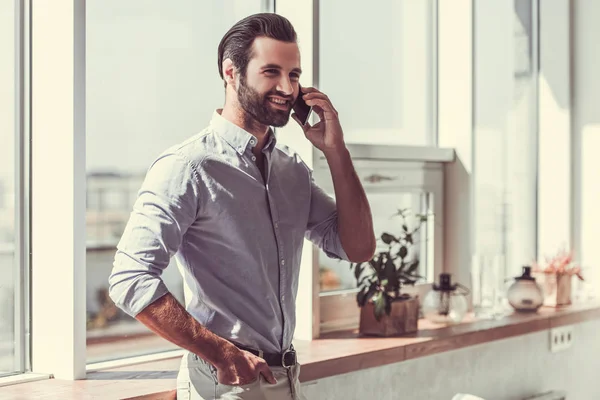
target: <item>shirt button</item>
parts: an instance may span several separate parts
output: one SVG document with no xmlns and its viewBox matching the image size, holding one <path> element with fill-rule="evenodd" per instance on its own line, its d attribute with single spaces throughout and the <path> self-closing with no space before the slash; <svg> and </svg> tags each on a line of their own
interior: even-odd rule
<svg viewBox="0 0 600 400">
<path fill-rule="evenodd" d="M 284 300 L 285 302 L 285 296 L 284 294 L 281 298 L 282 303 Z"/>
<path fill-rule="evenodd" d="M 279 228 L 279 224 L 276 222 L 274 225 L 275 229 L 278 229 Z"/>
<path fill-rule="evenodd" d="M 256 157 L 254 156 L 251 157 L 252 161 L 256 161 Z"/>
<path fill-rule="evenodd" d="M 238 152 L 243 152 L 243 148 L 241 147 L 239 147 L 237 148 Z"/>
<path fill-rule="evenodd" d="M 284 266 L 285 264 L 285 260 L 282 259 L 281 261 L 281 265 Z"/>
<path fill-rule="evenodd" d="M 250 142 L 251 145 L 255 145 L 256 144 L 256 140 L 255 139 L 251 139 Z"/>
</svg>

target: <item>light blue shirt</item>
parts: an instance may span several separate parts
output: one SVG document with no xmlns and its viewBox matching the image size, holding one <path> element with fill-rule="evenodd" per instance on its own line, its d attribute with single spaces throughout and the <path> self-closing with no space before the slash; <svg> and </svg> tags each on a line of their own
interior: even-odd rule
<svg viewBox="0 0 600 400">
<path fill-rule="evenodd" d="M 347 259 L 339 238 L 335 201 L 315 184 L 311 171 L 295 152 L 277 143 L 272 133 L 263 150 L 266 166 L 266 183 L 255 163 L 251 149 L 257 144 L 254 136 L 225 119 L 216 111 L 207 129 L 160 155 L 149 169 L 120 242 L 109 281 L 111 298 L 122 309 L 133 317 L 168 291 L 160 276 L 174 256 L 184 281 L 185 307 L 190 314 L 211 331 L 226 339 L 267 352 L 280 352 L 290 346 L 295 328 L 295 305 L 303 240 L 305 236 L 333 258 Z"/>
</svg>

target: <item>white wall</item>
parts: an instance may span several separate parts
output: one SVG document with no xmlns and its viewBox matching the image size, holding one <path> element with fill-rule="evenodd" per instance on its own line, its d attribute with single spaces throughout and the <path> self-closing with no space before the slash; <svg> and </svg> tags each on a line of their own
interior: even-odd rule
<svg viewBox="0 0 600 400">
<path fill-rule="evenodd" d="M 597 383 L 600 357 L 591 355 L 600 354 L 600 343 L 597 339 L 597 333 L 600 329 L 600 320 L 595 320 L 575 326 L 573 347 L 563 352 L 553 353 L 549 352 L 549 332 L 545 331 L 475 346 L 418 359 L 341 375 L 303 384 L 306 397 L 314 400 L 357 399 L 450 400 L 454 394 L 467 392 L 482 397 L 487 400 L 516 400 L 549 390 L 566 390 L 568 400 L 581 400 L 600 399 L 600 387 Z"/>
<path fill-rule="evenodd" d="M 578 0 L 572 2 L 573 9 L 572 28 L 573 37 L 572 46 L 572 108 L 573 165 L 575 172 L 574 189 L 574 241 L 582 262 L 587 280 L 597 288 L 600 288 L 600 255 L 597 250 L 600 233 L 600 212 L 597 207 L 600 202 L 600 158 L 597 154 L 600 150 L 600 74 L 600 51 L 596 42 L 600 35 L 600 2 L 593 0 Z"/>
<path fill-rule="evenodd" d="M 570 30 L 569 1 L 559 0 L 539 1 L 539 43 L 538 118 L 539 124 L 539 148 L 538 159 L 539 173 L 537 183 L 538 191 L 538 258 L 554 255 L 560 248 L 571 249 L 571 160 L 571 114 L 570 49 Z"/>
</svg>

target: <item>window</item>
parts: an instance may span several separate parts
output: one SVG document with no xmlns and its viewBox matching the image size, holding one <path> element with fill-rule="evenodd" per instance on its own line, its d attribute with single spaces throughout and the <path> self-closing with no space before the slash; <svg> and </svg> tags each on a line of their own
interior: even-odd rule
<svg viewBox="0 0 600 400">
<path fill-rule="evenodd" d="M 400 189 L 388 191 L 371 190 L 367 195 L 373 215 L 374 230 L 378 239 L 384 231 L 397 237 L 402 228 L 402 220 L 397 214 L 398 210 L 408 209 L 412 212 L 407 216 L 408 226 L 411 231 L 417 227 L 413 220 L 414 214 L 429 214 L 433 212 L 429 198 L 433 196 L 429 193 L 415 193 L 405 192 Z M 331 259 L 321 251 L 319 255 L 320 285 L 321 292 L 329 292 L 356 288 L 356 280 L 353 271 L 350 267 L 350 263 Z M 427 276 L 428 260 L 427 245 L 432 239 L 428 239 L 428 233 L 426 229 L 420 229 L 414 237 L 415 245 L 411 248 L 407 257 L 407 263 L 417 258 L 420 262 L 420 269 L 417 273 L 422 276 Z M 386 250 L 388 246 L 378 240 L 377 252 Z M 426 223 L 423 227 L 427 227 Z"/>
<path fill-rule="evenodd" d="M 404 292 L 423 294 L 436 275 L 443 271 L 443 180 L 444 162 L 453 159 L 453 151 L 447 152 L 442 149 L 432 149 L 432 153 L 439 161 L 412 161 L 398 153 L 396 160 L 385 160 L 386 154 L 390 155 L 388 146 L 373 146 L 351 145 L 350 150 L 353 155 L 355 167 L 367 195 L 372 210 L 375 234 L 379 238 L 384 231 L 397 236 L 402 226 L 401 220 L 393 215 L 400 209 L 409 208 L 412 214 L 406 221 L 411 231 L 417 222 L 410 217 L 416 214 L 424 214 L 429 216 L 428 220 L 422 227 L 414 238 L 415 244 L 408 255 L 409 259 L 419 258 L 419 266 L 418 274 L 426 278 L 413 288 L 409 287 L 403 288 Z M 319 299 L 320 333 L 357 327 L 359 315 L 355 298 L 356 284 L 354 273 L 348 262 L 329 259 L 321 250 L 316 250 L 320 293 Z M 333 185 L 327 165 L 321 157 L 315 169 L 315 179 L 320 186 L 333 195 Z M 363 150 L 368 150 L 370 157 L 363 158 L 361 154 Z M 383 249 L 387 246 L 380 242 L 377 249 Z"/>
<path fill-rule="evenodd" d="M 25 184 L 23 177 L 24 154 L 23 145 L 23 105 L 22 101 L 23 89 L 22 36 L 22 2 L 8 1 L 0 3 L 0 144 L 0 219 L 0 376 L 8 374 L 22 372 L 27 368 L 25 352 L 26 308 L 24 303 L 25 297 L 26 261 L 23 255 L 24 238 L 23 229 L 25 225 L 23 221 L 25 209 L 23 195 Z"/>
<path fill-rule="evenodd" d="M 418 145 L 435 145 L 435 52 L 436 21 L 435 16 L 436 1 L 388 0 L 378 3 L 376 7 L 349 7 L 346 1 L 340 0 L 319 1 L 319 63 L 318 85 L 332 100 L 342 119 L 346 141 L 357 143 Z M 343 9 L 343 18 L 339 13 Z"/>
<path fill-rule="evenodd" d="M 436 274 L 442 271 L 443 163 L 452 159 L 454 154 L 437 154 L 437 121 L 436 112 L 437 86 L 436 69 L 437 1 L 386 1 L 376 7 L 348 8 L 346 2 L 335 1 L 319 2 L 312 33 L 319 41 L 313 52 L 314 83 L 329 96 L 338 111 L 358 174 L 364 186 L 373 213 L 375 234 L 378 238 L 383 231 L 397 232 L 402 223 L 391 216 L 400 208 L 410 208 L 413 213 L 434 214 L 433 218 L 422 228 L 419 244 L 412 249 L 420 261 L 420 274 L 430 282 Z M 355 301 L 356 283 L 349 263 L 330 259 L 318 249 L 313 257 L 313 286 L 320 291 L 307 300 L 319 305 L 312 310 L 319 315 L 320 327 L 311 333 L 357 327 L 359 315 Z M 334 192 L 327 166 L 317 151 L 312 158 L 316 181 L 333 196 Z M 418 285 L 415 291 L 422 292 L 428 285 Z M 302 337 L 310 336 L 311 331 L 301 330 Z M 339 19 L 340 9 L 345 14 Z M 300 314 L 305 315 L 303 307 Z"/>
<path fill-rule="evenodd" d="M 474 146 L 475 240 L 475 253 L 499 257 L 505 261 L 504 269 L 507 276 L 515 276 L 522 265 L 529 263 L 536 258 L 537 212 L 537 69 L 534 56 L 536 51 L 537 41 L 534 23 L 533 1 L 516 0 L 510 3 L 496 2 L 478 2 L 475 6 L 475 117 Z"/>
<path fill-rule="evenodd" d="M 441 164 L 400 161 L 384 161 L 377 159 L 359 159 L 355 157 L 355 167 L 365 190 L 372 210 L 375 235 L 379 239 L 384 232 L 397 236 L 402 228 L 402 220 L 397 214 L 398 210 L 409 209 L 407 224 L 411 231 L 418 226 L 414 214 L 430 215 L 430 220 L 422 225 L 414 239 L 415 245 L 410 249 L 407 260 L 419 258 L 420 267 L 417 273 L 430 281 L 434 276 L 434 244 L 436 221 L 442 216 L 434 214 L 434 203 L 441 203 L 443 177 Z M 319 250 L 318 261 L 319 261 L 320 289 L 322 294 L 345 290 L 356 289 L 356 281 L 349 262 L 330 259 L 326 254 Z M 321 186 L 332 195 L 335 194 L 327 165 L 322 165 L 315 176 Z M 388 247 L 378 240 L 377 252 Z"/>
<path fill-rule="evenodd" d="M 226 0 L 165 2 L 141 0 L 98 0 L 87 2 L 86 32 L 87 92 L 87 307 L 88 322 L 87 339 L 88 363 L 178 348 L 154 335 L 140 323 L 116 309 L 107 295 L 108 281 L 116 246 L 127 221 L 139 188 L 149 165 L 161 152 L 200 131 L 207 125 L 214 110 L 223 105 L 224 95 L 216 64 L 218 43 L 230 26 L 247 15 L 265 10 L 262 0 Z M 170 265 L 163 274 L 164 281 L 173 294 L 183 303 L 183 288 L 177 265 Z"/>
</svg>

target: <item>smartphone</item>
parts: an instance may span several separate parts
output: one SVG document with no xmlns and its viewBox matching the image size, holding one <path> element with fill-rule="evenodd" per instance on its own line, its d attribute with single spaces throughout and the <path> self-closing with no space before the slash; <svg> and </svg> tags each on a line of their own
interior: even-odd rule
<svg viewBox="0 0 600 400">
<path fill-rule="evenodd" d="M 294 104 L 293 108 L 294 112 L 298 117 L 303 126 L 306 125 L 309 120 L 310 116 L 312 112 L 312 107 L 306 104 L 302 97 L 303 94 L 302 89 L 299 84 L 299 94 Z"/>
</svg>

